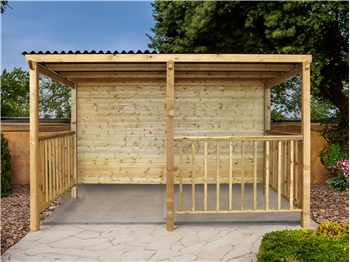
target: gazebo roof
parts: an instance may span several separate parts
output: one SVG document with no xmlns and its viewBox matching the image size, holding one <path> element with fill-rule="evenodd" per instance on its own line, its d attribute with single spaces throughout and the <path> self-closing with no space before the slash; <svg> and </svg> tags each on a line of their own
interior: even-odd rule
<svg viewBox="0 0 350 262">
<path fill-rule="evenodd" d="M 175 79 L 190 79 L 194 77 L 198 80 L 203 81 L 217 80 L 224 81 L 257 81 L 266 83 L 270 86 L 276 85 L 301 72 L 299 64 L 306 61 L 311 63 L 311 55 L 301 54 L 259 53 L 261 54 L 243 52 L 235 54 L 230 54 L 184 53 L 158 53 L 155 51 L 118 51 L 74 51 L 59 51 L 39 51 L 23 52 L 26 62 L 37 62 L 39 65 L 40 73 L 74 88 L 75 84 L 110 83 L 118 81 L 136 78 L 141 78 L 148 82 L 150 79 L 157 80 L 166 80 L 166 62 L 171 61 L 175 62 Z"/>
</svg>

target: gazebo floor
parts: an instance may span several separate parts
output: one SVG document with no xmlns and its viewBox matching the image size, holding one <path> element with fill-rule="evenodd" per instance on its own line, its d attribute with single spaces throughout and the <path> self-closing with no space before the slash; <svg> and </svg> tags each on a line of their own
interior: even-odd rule
<svg viewBox="0 0 350 262">
<path fill-rule="evenodd" d="M 63 197 L 64 199 L 60 206 L 43 222 L 44 225 L 69 224 L 165 224 L 165 214 L 166 210 L 165 201 L 165 185 L 108 184 L 79 184 L 78 190 L 79 194 L 79 198 L 75 199 L 71 198 L 68 191 Z M 281 213 L 271 212 L 269 213 L 246 213 L 224 214 L 175 214 L 175 224 L 212 222 L 213 223 L 285 223 L 300 224 L 300 212 L 288 213 Z M 208 209 L 213 210 L 216 204 L 216 185 L 209 185 L 208 190 Z M 245 209 L 252 209 L 253 188 L 251 184 L 245 184 Z M 233 184 L 233 209 L 240 209 L 240 184 Z M 196 209 L 203 209 L 203 185 L 196 185 Z M 184 185 L 184 208 L 191 209 L 191 185 Z M 220 190 L 221 202 L 221 208 L 227 208 L 228 198 L 228 185 L 222 185 Z M 257 193 L 257 209 L 265 209 L 265 197 L 262 193 L 262 185 L 259 183 Z M 270 208 L 276 208 L 277 204 L 277 195 L 274 191 L 270 190 L 269 195 Z M 289 203 L 282 198 L 282 208 L 287 208 Z M 175 185 L 175 199 L 178 200 L 178 185 Z M 178 209 L 178 201 L 175 201 L 175 209 Z"/>
</svg>

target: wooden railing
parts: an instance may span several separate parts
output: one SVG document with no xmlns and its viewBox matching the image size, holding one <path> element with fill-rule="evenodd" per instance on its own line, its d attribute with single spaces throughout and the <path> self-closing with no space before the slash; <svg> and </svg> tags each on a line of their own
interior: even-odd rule
<svg viewBox="0 0 350 262">
<path fill-rule="evenodd" d="M 38 182 L 38 204 L 40 211 L 57 199 L 66 192 L 76 185 L 75 176 L 75 166 L 74 159 L 75 151 L 74 141 L 75 131 L 68 131 L 66 132 L 54 133 L 49 135 L 39 136 L 39 156 L 38 160 L 40 167 L 40 176 Z"/>
<path fill-rule="evenodd" d="M 302 135 L 267 135 L 261 136 L 189 137 L 175 137 L 175 155 L 177 155 L 175 162 L 175 183 L 178 183 L 178 199 L 175 199 L 175 214 L 205 213 L 226 213 L 249 212 L 301 212 L 300 205 L 301 145 Z M 215 207 L 208 207 L 208 191 L 209 185 L 215 193 Z M 252 187 L 252 201 L 250 209 L 246 207 L 247 203 L 245 190 L 248 185 Z M 271 207 L 269 187 L 278 193 L 276 207 Z M 288 207 L 281 205 L 281 196 L 290 201 Z M 227 186 L 227 196 L 223 197 L 221 191 L 223 185 Z M 262 188 L 263 194 L 258 200 L 258 186 Z M 184 187 L 190 187 L 190 194 L 184 194 Z M 197 207 L 199 197 L 202 208 Z M 233 188 L 237 191 L 233 195 Z M 264 207 L 260 207 L 263 200 Z M 238 188 L 235 184 L 241 184 Z M 239 196 L 236 195 L 239 190 Z"/>
</svg>

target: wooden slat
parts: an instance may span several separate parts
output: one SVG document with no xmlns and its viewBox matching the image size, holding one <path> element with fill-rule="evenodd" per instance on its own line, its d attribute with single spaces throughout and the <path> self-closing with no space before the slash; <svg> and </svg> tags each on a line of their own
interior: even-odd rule
<svg viewBox="0 0 350 262">
<path fill-rule="evenodd" d="M 183 147 L 183 143 L 184 142 L 180 141 L 179 151 L 180 155 L 179 160 L 179 206 L 180 204 L 179 210 L 182 211 L 183 207 L 183 183 L 182 178 L 183 180 L 182 171 L 182 163 Z"/>
<path fill-rule="evenodd" d="M 196 141 L 200 140 L 205 141 L 205 140 L 210 141 L 229 140 L 230 141 L 247 141 L 251 140 L 264 141 L 268 140 L 271 141 L 282 140 L 280 141 L 287 140 L 301 140 L 303 139 L 301 135 L 292 135 L 288 136 L 216 136 L 212 137 L 206 136 L 178 136 L 174 137 L 174 140 L 177 141 L 183 140 L 184 141 Z"/>
<path fill-rule="evenodd" d="M 290 141 L 290 169 L 289 186 L 289 209 L 291 210 L 293 209 L 294 185 L 294 141 Z"/>
<path fill-rule="evenodd" d="M 257 141 L 254 141 L 254 161 L 254 174 L 253 191 L 253 210 L 256 210 L 257 206 Z"/>
<path fill-rule="evenodd" d="M 43 135 L 39 136 L 39 140 L 42 140 L 55 138 L 64 137 L 70 135 L 74 135 L 75 133 L 75 131 L 67 131 L 63 132 L 60 132 L 54 133 L 47 135 Z"/>
<path fill-rule="evenodd" d="M 269 184 L 270 166 L 270 141 L 265 141 L 265 175 L 264 173 L 265 181 L 265 190 L 264 188 L 265 194 L 265 209 L 266 211 L 269 210 Z"/>
<path fill-rule="evenodd" d="M 229 144 L 229 199 L 228 204 L 229 202 L 228 209 L 228 210 L 232 210 L 232 152 L 233 148 L 232 145 L 232 141 L 230 141 Z"/>
<path fill-rule="evenodd" d="M 174 69 L 174 62 L 167 60 L 167 76 L 166 83 L 167 81 L 166 90 L 166 227 L 167 231 L 174 231 Z"/>
<path fill-rule="evenodd" d="M 216 151 L 217 152 L 216 159 L 216 210 L 219 211 L 220 209 L 220 142 L 218 141 L 216 142 L 217 146 Z"/>
<path fill-rule="evenodd" d="M 291 210 L 287 209 L 283 209 L 279 210 L 271 209 L 269 211 L 263 210 L 258 210 L 260 209 L 254 210 L 250 210 L 246 209 L 242 211 L 240 210 L 234 210 L 228 211 L 230 210 L 222 210 L 218 211 L 214 210 L 203 211 L 199 210 L 193 212 L 191 211 L 181 211 L 183 212 L 176 211 L 175 214 L 228 214 L 247 213 L 271 213 L 269 212 L 278 213 L 291 213 L 300 212 L 303 210 L 299 209 L 295 209 Z"/>
<path fill-rule="evenodd" d="M 191 145 L 192 149 L 192 167 L 191 174 L 192 186 L 191 190 L 192 202 L 192 211 L 195 211 L 195 187 L 196 183 L 195 178 L 195 145 L 193 141 Z"/>
<path fill-rule="evenodd" d="M 207 182 L 208 176 L 208 168 L 207 164 L 208 152 L 208 143 L 206 140 L 204 143 L 204 211 L 207 211 L 208 199 L 208 180 Z"/>
<path fill-rule="evenodd" d="M 281 141 L 278 141 L 277 166 L 277 210 L 280 210 L 281 208 L 281 197 L 282 191 L 281 193 L 282 181 L 281 177 L 282 175 L 282 146 Z"/>
<path fill-rule="evenodd" d="M 244 151 L 244 141 L 241 141 L 241 173 L 241 210 L 244 210 L 244 202 L 245 186 L 244 167 L 245 169 L 244 162 L 245 162 L 244 159 L 245 158 Z"/>
</svg>

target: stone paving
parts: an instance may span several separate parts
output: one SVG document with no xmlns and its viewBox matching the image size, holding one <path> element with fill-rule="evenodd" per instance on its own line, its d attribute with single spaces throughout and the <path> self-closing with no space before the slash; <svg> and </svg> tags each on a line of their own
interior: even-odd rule
<svg viewBox="0 0 350 262">
<path fill-rule="evenodd" d="M 177 226 L 173 232 L 167 232 L 164 224 L 145 224 L 133 225 L 127 224 L 123 225 L 119 224 L 59 225 L 42 225 L 39 232 L 30 232 L 19 242 L 13 246 L 2 255 L 2 261 L 124 261 L 252 261 L 256 261 L 256 257 L 262 237 L 265 233 L 285 229 L 301 229 L 296 223 L 282 224 L 268 224 L 264 223 L 244 224 L 193 224 Z"/>
</svg>

